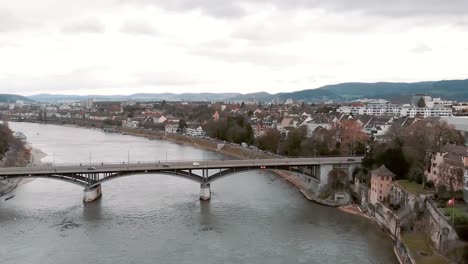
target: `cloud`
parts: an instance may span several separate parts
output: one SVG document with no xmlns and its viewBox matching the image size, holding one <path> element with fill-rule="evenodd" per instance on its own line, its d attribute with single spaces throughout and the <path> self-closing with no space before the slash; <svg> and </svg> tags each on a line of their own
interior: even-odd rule
<svg viewBox="0 0 468 264">
<path fill-rule="evenodd" d="M 105 25 L 99 20 L 95 18 L 86 18 L 88 19 L 84 19 L 70 23 L 64 26 L 61 31 L 64 33 L 69 34 L 91 33 L 104 33 L 105 31 Z"/>
<path fill-rule="evenodd" d="M 121 32 L 129 34 L 140 35 L 154 35 L 152 36 L 159 35 L 159 34 L 158 30 L 150 23 L 145 21 L 139 20 L 126 20 L 122 25 L 120 29 Z"/>
<path fill-rule="evenodd" d="M 423 43 L 421 43 L 411 49 L 410 50 L 411 52 L 418 53 L 425 53 L 433 51 L 431 50 L 433 49 L 429 46 Z"/>
<path fill-rule="evenodd" d="M 145 73 L 140 73 L 136 75 L 137 79 L 136 84 L 140 85 L 157 86 L 169 86 L 188 85 L 192 85 L 201 84 L 203 81 L 187 73 L 173 72 L 147 72 Z"/>
<path fill-rule="evenodd" d="M 448 1 L 432 0 L 394 0 L 390 1 L 384 0 L 289 0 L 243 0 L 231 1 L 209 0 L 121 0 L 126 3 L 139 4 L 148 4 L 163 8 L 172 11 L 181 11 L 200 10 L 207 14 L 215 17 L 230 18 L 239 18 L 248 14 L 246 6 L 254 4 L 266 6 L 273 6 L 279 10 L 304 9 L 317 9 L 335 12 L 356 12 L 363 13 L 375 16 L 396 17 L 438 16 L 445 15 L 464 15 L 468 9 L 468 1 L 464 0 L 452 0 Z"/>
<path fill-rule="evenodd" d="M 238 2 L 234 1 L 206 0 L 121 0 L 125 3 L 135 4 L 152 5 L 171 11 L 180 12 L 180 11 L 184 12 L 188 11 L 199 10 L 208 15 L 219 18 L 237 18 L 246 15 L 246 10 L 239 5 Z"/>
<path fill-rule="evenodd" d="M 0 87 L 4 87 L 4 89 L 10 92 L 19 91 L 27 93 L 38 93 L 42 91 L 54 91 L 58 92 L 85 89 L 89 89 L 113 86 L 109 81 L 104 81 L 95 77 L 97 68 L 82 68 L 59 74 L 53 74 L 37 76 L 29 76 L 16 74 L 12 75 L 7 75 L 2 78 L 0 76 Z"/>
<path fill-rule="evenodd" d="M 24 21 L 23 21 L 14 15 L 9 12 L 0 10 L 0 33 L 3 32 L 9 32 L 18 30 L 23 28 L 28 24 Z"/>
</svg>

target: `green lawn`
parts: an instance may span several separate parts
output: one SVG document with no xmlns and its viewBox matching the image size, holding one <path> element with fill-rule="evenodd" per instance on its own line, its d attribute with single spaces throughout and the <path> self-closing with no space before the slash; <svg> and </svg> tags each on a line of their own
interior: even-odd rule
<svg viewBox="0 0 468 264">
<path fill-rule="evenodd" d="M 442 208 L 442 210 L 445 216 L 449 217 L 449 218 L 448 222 L 451 224 L 453 223 L 452 216 L 454 216 L 455 220 L 455 226 L 468 224 L 468 214 L 463 210 L 465 209 L 456 207 L 455 208 L 451 207 L 445 207 L 447 208 Z"/>
<path fill-rule="evenodd" d="M 418 264 L 440 264 L 449 263 L 447 259 L 439 255 L 433 251 L 429 245 L 429 240 L 423 233 L 415 232 L 410 232 L 406 233 L 402 233 L 402 238 L 405 243 L 408 247 L 415 258 Z M 417 253 L 422 251 L 429 255 L 427 257 Z"/>
<path fill-rule="evenodd" d="M 401 180 L 396 182 L 398 185 L 407 191 L 414 194 L 420 194 L 433 193 L 433 191 L 424 189 L 423 188 L 422 184 L 418 184 L 414 182 L 410 182 L 407 180 Z"/>
</svg>

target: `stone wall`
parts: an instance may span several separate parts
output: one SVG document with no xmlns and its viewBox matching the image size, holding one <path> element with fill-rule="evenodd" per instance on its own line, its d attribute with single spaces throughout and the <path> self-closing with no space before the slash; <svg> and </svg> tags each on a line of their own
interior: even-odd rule
<svg viewBox="0 0 468 264">
<path fill-rule="evenodd" d="M 394 247 L 394 250 L 400 263 L 403 264 L 415 264 L 417 263 L 415 259 L 412 255 L 410 251 L 406 245 L 403 241 L 403 240 L 399 238 L 396 243 Z"/>
<path fill-rule="evenodd" d="M 431 199 L 426 202 L 426 208 L 427 212 L 426 217 L 428 217 L 429 223 L 430 237 L 435 249 L 442 253 L 446 252 L 454 246 L 458 236 L 454 228 L 447 222 L 447 218 L 438 210 L 435 204 Z"/>
<path fill-rule="evenodd" d="M 399 229 L 399 221 L 398 217 L 391 209 L 387 207 L 383 204 L 379 202 L 374 203 L 374 208 L 373 215 L 378 224 L 391 234 L 391 236 L 395 239 L 398 237 Z"/>
<path fill-rule="evenodd" d="M 21 183 L 21 179 L 8 179 L 6 180 L 1 180 L 0 183 L 0 196 L 2 196 L 10 192 L 14 189 Z"/>
</svg>

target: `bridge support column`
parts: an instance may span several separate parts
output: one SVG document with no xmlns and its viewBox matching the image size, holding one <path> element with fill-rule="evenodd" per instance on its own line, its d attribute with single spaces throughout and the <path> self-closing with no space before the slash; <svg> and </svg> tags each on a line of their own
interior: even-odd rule
<svg viewBox="0 0 468 264">
<path fill-rule="evenodd" d="M 99 185 L 89 188 L 84 189 L 84 193 L 83 202 L 88 203 L 88 202 L 92 202 L 98 199 L 102 196 L 101 186 L 99 183 Z"/>
<path fill-rule="evenodd" d="M 210 200 L 211 196 L 211 192 L 210 183 L 202 183 L 200 187 L 200 200 Z"/>
</svg>

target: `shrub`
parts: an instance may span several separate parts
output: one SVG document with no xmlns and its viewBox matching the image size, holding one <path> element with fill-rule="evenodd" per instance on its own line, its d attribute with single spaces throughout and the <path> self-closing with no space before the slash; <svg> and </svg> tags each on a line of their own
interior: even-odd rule
<svg viewBox="0 0 468 264">
<path fill-rule="evenodd" d="M 449 193 L 445 185 L 442 184 L 437 186 L 437 190 L 438 198 L 443 200 L 447 200 L 451 198 L 450 191 Z"/>
<path fill-rule="evenodd" d="M 468 243 L 468 225 L 459 225 L 461 226 L 456 226 L 455 229 L 459 238 L 464 241 L 467 241 Z"/>
<path fill-rule="evenodd" d="M 430 180 L 426 182 L 425 186 L 428 188 L 433 188 L 434 186 L 434 182 Z"/>
</svg>

